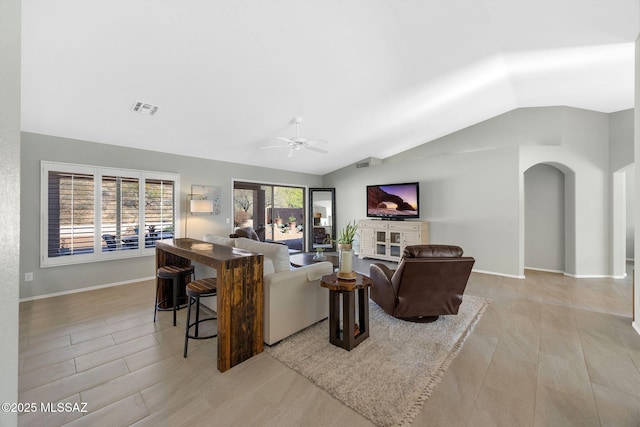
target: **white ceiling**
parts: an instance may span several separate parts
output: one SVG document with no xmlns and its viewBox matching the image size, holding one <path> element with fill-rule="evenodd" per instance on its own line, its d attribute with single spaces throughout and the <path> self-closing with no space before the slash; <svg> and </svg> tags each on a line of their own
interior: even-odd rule
<svg viewBox="0 0 640 427">
<path fill-rule="evenodd" d="M 384 158 L 518 107 L 563 105 L 611 113 L 633 107 L 634 42 L 640 31 L 640 0 L 324 0 L 254 1 L 232 0 L 23 0 L 22 99 L 22 130 L 30 132 L 322 175 L 368 157 Z M 294 116 L 304 117 L 299 136 L 327 139 L 328 156 L 305 150 L 288 159 L 286 148 L 259 149 L 279 142 L 275 136 L 295 136 Z M 147 116 L 130 111 L 135 100 L 160 106 L 156 115 Z"/>
</svg>

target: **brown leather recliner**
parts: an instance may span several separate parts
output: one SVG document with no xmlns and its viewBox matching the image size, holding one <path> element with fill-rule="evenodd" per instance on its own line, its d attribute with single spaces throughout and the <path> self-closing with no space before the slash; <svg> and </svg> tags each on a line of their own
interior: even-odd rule
<svg viewBox="0 0 640 427">
<path fill-rule="evenodd" d="M 475 259 L 471 257 L 463 257 L 463 251 L 459 246 L 439 245 L 415 245 L 406 247 L 397 269 L 393 271 L 383 264 L 375 263 L 370 266 L 370 275 L 373 282 L 371 289 L 371 299 L 379 305 L 385 312 L 399 319 L 415 322 L 433 322 L 441 315 L 457 314 Z"/>
</svg>

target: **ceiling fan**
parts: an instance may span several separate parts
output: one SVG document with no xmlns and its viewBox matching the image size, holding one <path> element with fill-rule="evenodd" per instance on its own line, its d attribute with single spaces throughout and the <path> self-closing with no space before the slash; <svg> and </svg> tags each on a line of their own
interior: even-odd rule
<svg viewBox="0 0 640 427">
<path fill-rule="evenodd" d="M 302 121 L 302 117 L 295 117 L 293 120 L 296 126 L 296 136 L 291 138 L 281 137 L 276 137 L 287 144 L 260 147 L 263 149 L 277 148 L 284 147 L 288 147 L 289 149 L 288 157 L 293 157 L 296 151 L 304 149 L 324 154 L 328 154 L 327 150 L 316 147 L 317 144 L 326 144 L 327 141 L 320 139 L 308 140 L 299 136 L 299 125 Z"/>
</svg>

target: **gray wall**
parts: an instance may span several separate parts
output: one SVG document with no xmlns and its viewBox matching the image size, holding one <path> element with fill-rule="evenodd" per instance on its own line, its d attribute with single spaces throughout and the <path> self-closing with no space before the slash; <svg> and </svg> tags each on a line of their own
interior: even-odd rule
<svg viewBox="0 0 640 427">
<path fill-rule="evenodd" d="M 626 258 L 634 258 L 634 246 L 635 218 L 633 213 L 635 202 L 635 175 L 633 166 L 634 160 L 633 132 L 634 124 L 634 110 L 630 109 L 610 114 L 610 172 L 624 172 L 626 176 L 625 181 L 626 186 L 624 191 L 626 208 L 624 214 L 626 225 L 625 238 Z M 612 216 L 620 215 L 620 213 L 612 212 Z M 613 210 L 619 206 L 612 203 Z"/>
<path fill-rule="evenodd" d="M 569 219 L 565 228 L 565 269 L 568 274 L 583 277 L 610 275 L 610 215 L 609 114 L 566 107 L 542 107 L 517 109 L 468 128 L 383 160 L 381 165 L 358 169 L 352 166 L 328 174 L 324 179 L 324 185 L 336 187 L 338 227 L 350 220 L 365 217 L 365 184 L 417 181 L 421 182 L 421 219 L 431 222 L 431 242 L 460 244 L 468 254 L 477 258 L 475 269 L 510 276 L 522 277 L 524 270 L 524 171 L 539 163 L 550 164 L 565 172 L 565 186 L 571 190 L 565 193 L 565 214 Z M 629 148 L 621 145 L 614 150 Z"/>
<path fill-rule="evenodd" d="M 0 370 L 0 402 L 18 402 L 18 340 L 19 328 L 18 307 L 20 231 L 20 62 L 21 3 L 17 0 L 0 1 L 0 156 L 2 163 L 0 185 L 0 242 L 0 270 L 2 274 L 2 283 L 0 287 Z M 17 426 L 17 414 L 0 410 L 0 426 Z"/>
<path fill-rule="evenodd" d="M 564 245 L 565 235 L 565 225 L 564 204 L 565 200 L 564 189 L 565 184 L 564 175 L 560 170 L 552 166 L 544 164 L 538 164 L 526 171 L 524 175 L 525 219 L 525 268 L 559 272 L 565 272 L 565 249 Z"/>
<path fill-rule="evenodd" d="M 338 227 L 343 227 L 349 220 L 365 218 L 366 214 L 366 185 L 420 181 L 420 218 L 430 222 L 430 242 L 460 245 L 468 255 L 476 258 L 476 270 L 493 272 L 509 275 L 518 275 L 517 267 L 518 261 L 517 252 L 512 249 L 518 245 L 518 205 L 512 201 L 518 199 L 518 182 L 516 178 L 518 169 L 518 150 L 514 146 L 498 149 L 391 162 L 367 168 L 356 169 L 355 166 L 345 168 L 325 176 L 325 186 L 336 187 L 336 200 Z"/>
<path fill-rule="evenodd" d="M 20 297 L 25 298 L 107 284 L 124 283 L 154 276 L 155 260 L 153 256 L 120 260 L 104 261 L 77 265 L 39 268 L 40 160 L 176 173 L 180 174 L 180 207 L 181 217 L 180 232 L 184 233 L 185 203 L 192 184 L 218 186 L 222 187 L 222 214 L 217 216 L 188 216 L 188 237 L 199 238 L 206 233 L 228 235 L 232 230 L 232 223 L 226 224 L 226 218 L 232 218 L 232 179 L 319 187 L 323 183 L 320 176 L 270 169 L 127 148 L 29 133 L 23 133 L 21 158 L 22 168 L 22 226 L 20 264 L 23 279 L 24 272 L 34 272 L 34 281 L 20 283 Z"/>
<path fill-rule="evenodd" d="M 634 148 L 633 144 L 634 126 L 633 118 L 634 116 L 634 110 L 631 109 L 609 114 L 610 125 L 609 129 L 610 149 L 610 171 L 614 172 L 628 166 L 634 162 Z"/>
</svg>

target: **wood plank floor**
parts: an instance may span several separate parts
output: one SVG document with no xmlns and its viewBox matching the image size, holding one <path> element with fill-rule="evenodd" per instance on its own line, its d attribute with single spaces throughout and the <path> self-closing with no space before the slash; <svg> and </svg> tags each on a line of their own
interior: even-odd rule
<svg viewBox="0 0 640 427">
<path fill-rule="evenodd" d="M 216 340 L 190 341 L 188 358 L 182 358 L 185 310 L 179 311 L 179 324 L 173 328 L 171 312 L 160 312 L 158 322 L 153 322 L 154 281 L 20 303 L 20 351 L 19 402 L 87 402 L 86 413 L 24 413 L 18 417 L 21 426 L 368 426 L 370 422 L 264 352 L 223 374 L 216 370 Z M 640 426 L 640 337 L 631 326 L 631 279 L 574 279 L 557 274 L 527 271 L 525 281 L 473 273 L 466 292 L 493 301 L 413 425 L 421 426 Z M 359 271 L 368 271 L 367 265 L 360 261 Z"/>
</svg>

